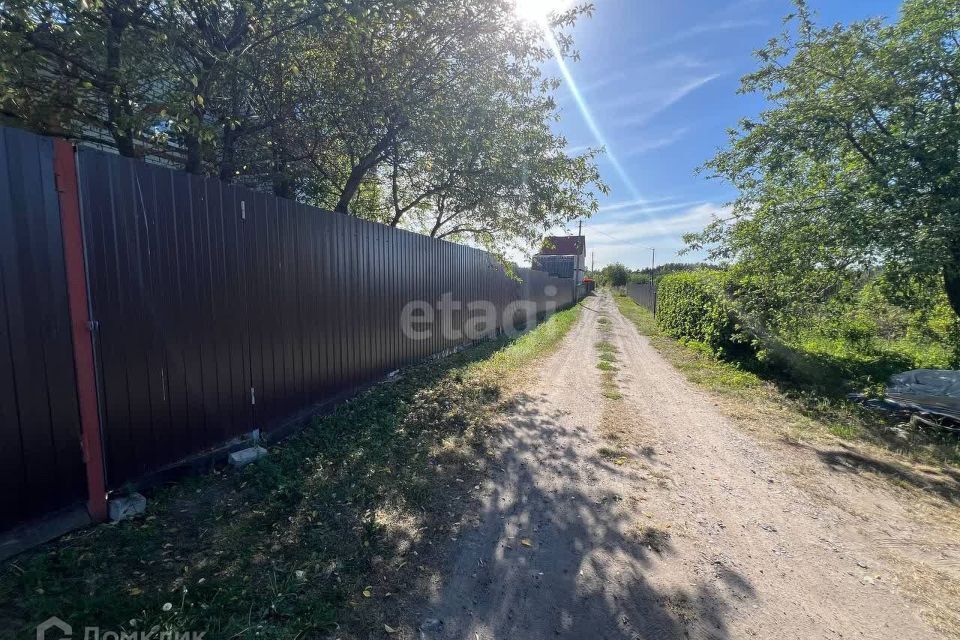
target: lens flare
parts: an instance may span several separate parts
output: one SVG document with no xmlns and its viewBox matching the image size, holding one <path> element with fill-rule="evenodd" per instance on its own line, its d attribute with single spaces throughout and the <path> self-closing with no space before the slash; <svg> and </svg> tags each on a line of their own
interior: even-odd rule
<svg viewBox="0 0 960 640">
<path fill-rule="evenodd" d="M 570 0 L 515 0 L 515 13 L 519 19 L 531 22 L 541 23 L 546 21 L 550 15 L 556 12 L 562 11 L 570 5 Z"/>
</svg>

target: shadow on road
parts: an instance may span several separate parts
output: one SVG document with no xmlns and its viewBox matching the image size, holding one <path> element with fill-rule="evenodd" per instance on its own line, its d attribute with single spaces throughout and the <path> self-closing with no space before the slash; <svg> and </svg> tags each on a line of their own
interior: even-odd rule
<svg viewBox="0 0 960 640">
<path fill-rule="evenodd" d="M 852 473 L 868 472 L 905 483 L 917 488 L 934 494 L 954 504 L 960 503 L 960 480 L 955 473 L 948 469 L 943 471 L 935 470 L 924 472 L 899 464 L 883 461 L 863 454 L 845 446 L 844 449 L 816 450 L 817 457 L 833 471 Z"/>
<path fill-rule="evenodd" d="M 510 424 L 503 429 L 499 456 L 478 527 L 458 541 L 457 557 L 446 581 L 438 590 L 423 636 L 429 638 L 567 638 L 656 639 L 688 637 L 694 627 L 702 637 L 728 638 L 725 619 L 730 612 L 729 598 L 752 599 L 755 595 L 747 579 L 723 564 L 712 564 L 713 575 L 702 575 L 691 585 L 689 566 L 686 571 L 675 554 L 670 530 L 643 515 L 636 495 L 622 495 L 636 491 L 639 483 L 651 481 L 634 477 L 630 483 L 617 483 L 617 478 L 643 475 L 591 454 L 597 446 L 584 431 L 564 424 L 563 415 L 548 410 L 544 400 L 524 395 L 517 401 Z M 670 587 L 653 585 L 647 577 L 656 563 L 659 575 L 670 574 L 669 562 L 678 564 Z"/>
</svg>

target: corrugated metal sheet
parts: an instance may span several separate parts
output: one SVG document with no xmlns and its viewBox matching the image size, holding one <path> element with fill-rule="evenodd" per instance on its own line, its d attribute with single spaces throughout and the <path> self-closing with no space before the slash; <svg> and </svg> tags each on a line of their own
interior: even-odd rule
<svg viewBox="0 0 960 640">
<path fill-rule="evenodd" d="M 17 130 L 0 127 L 0 482 L 0 528 L 79 502 L 87 494 L 80 443 L 80 428 L 58 197 L 54 181 L 52 140 Z"/>
<path fill-rule="evenodd" d="M 653 283 L 641 283 L 629 282 L 626 287 L 627 294 L 636 303 L 648 309 L 652 313 L 656 313 L 657 286 Z"/>
<path fill-rule="evenodd" d="M 554 277 L 572 279 L 576 277 L 577 256 L 538 255 L 533 257 L 532 262 L 532 267 L 537 270 L 545 272 Z"/>
<path fill-rule="evenodd" d="M 474 249 L 287 201 L 208 178 L 197 177 L 93 150 L 80 150 L 78 162 L 93 315 L 100 326 L 96 337 L 108 482 L 112 488 L 256 428 L 273 429 L 295 414 L 338 393 L 377 379 L 396 368 L 467 342 L 438 332 L 428 340 L 414 340 L 401 332 L 401 311 L 408 302 L 421 299 L 435 305 L 446 292 L 465 306 L 453 314 L 453 326 L 462 327 L 471 317 L 465 305 L 478 299 L 494 302 L 500 318 L 514 301 L 531 300 L 539 314 L 574 303 L 575 283 L 522 269 L 523 283 L 509 278 L 490 255 Z"/>
</svg>

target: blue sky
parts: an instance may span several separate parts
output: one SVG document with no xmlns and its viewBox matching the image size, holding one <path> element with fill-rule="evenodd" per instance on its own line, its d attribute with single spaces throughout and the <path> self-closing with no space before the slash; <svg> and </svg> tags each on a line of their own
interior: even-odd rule
<svg viewBox="0 0 960 640">
<path fill-rule="evenodd" d="M 597 267 L 619 260 L 632 268 L 649 266 L 652 254 L 646 247 L 655 247 L 657 262 L 698 260 L 699 255 L 678 256 L 683 233 L 700 229 L 736 195 L 729 185 L 694 174 L 694 169 L 725 143 L 727 127 L 734 126 L 740 117 L 756 114 L 764 107 L 761 98 L 736 95 L 740 77 L 757 67 L 751 53 L 782 29 L 782 18 L 792 10 L 790 0 L 594 0 L 597 12 L 577 25 L 574 32 L 581 60 L 569 63 L 569 70 L 609 151 L 599 161 L 601 171 L 612 192 L 601 200 L 601 212 L 584 223 L 589 258 L 594 250 Z M 809 0 L 821 23 L 848 22 L 872 16 L 894 17 L 899 3 L 891 0 Z M 575 150 L 600 145 L 566 83 L 557 93 L 562 117 L 556 128 Z M 558 67 L 552 62 L 546 71 L 560 78 Z"/>
</svg>

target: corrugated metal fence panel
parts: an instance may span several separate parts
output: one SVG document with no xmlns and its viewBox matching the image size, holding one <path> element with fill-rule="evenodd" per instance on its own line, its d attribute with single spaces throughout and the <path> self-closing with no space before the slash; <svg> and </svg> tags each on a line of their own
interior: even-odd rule
<svg viewBox="0 0 960 640">
<path fill-rule="evenodd" d="M 577 256 L 545 255 L 533 256 L 532 264 L 534 269 L 546 272 L 553 276 L 561 278 L 574 279 L 577 274 Z"/>
<path fill-rule="evenodd" d="M 54 181 L 52 140 L 13 129 L 0 128 L 0 481 L 0 528 L 67 506 L 86 496 L 85 475 L 80 444 L 81 433 L 76 387 L 58 196 Z"/>
<path fill-rule="evenodd" d="M 654 283 L 634 283 L 632 282 L 627 284 L 626 290 L 629 297 L 638 304 L 648 309 L 652 313 L 656 313 L 656 306 L 657 288 Z"/>
<path fill-rule="evenodd" d="M 338 215 L 202 177 L 193 176 L 84 148 L 78 156 L 93 313 L 99 324 L 97 339 L 109 484 L 112 488 L 257 428 L 270 429 L 311 406 L 417 360 L 467 343 L 469 336 L 444 334 L 438 313 L 431 338 L 418 341 L 402 333 L 401 314 L 408 302 L 422 300 L 435 308 L 442 300 L 454 299 L 450 326 L 461 330 L 471 318 L 469 303 L 488 299 L 497 309 L 499 329 L 506 329 L 502 316 L 528 300 L 539 314 L 574 303 L 574 282 L 523 269 L 524 283 L 516 282 L 485 252 L 347 216 Z"/>
</svg>

